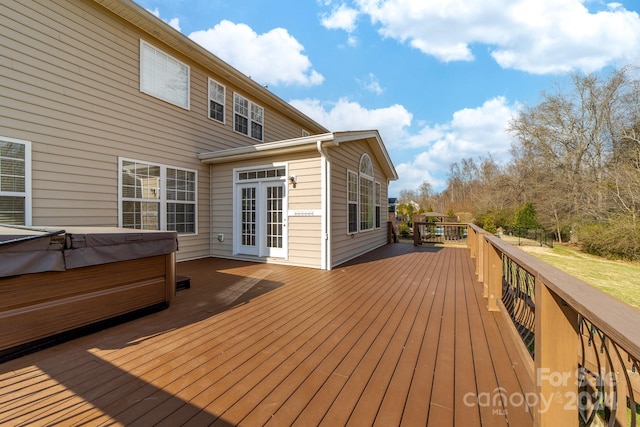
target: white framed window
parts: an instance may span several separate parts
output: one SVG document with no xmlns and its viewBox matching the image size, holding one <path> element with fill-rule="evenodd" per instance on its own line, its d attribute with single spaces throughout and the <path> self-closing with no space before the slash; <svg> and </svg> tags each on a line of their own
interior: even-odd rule
<svg viewBox="0 0 640 427">
<path fill-rule="evenodd" d="M 348 229 L 348 234 L 352 234 L 358 232 L 358 174 L 347 169 L 347 207 Z"/>
<path fill-rule="evenodd" d="M 367 154 L 363 154 L 360 160 L 359 173 L 359 230 L 362 231 L 370 230 L 374 228 L 374 191 L 373 168 L 371 160 Z"/>
<path fill-rule="evenodd" d="M 196 171 L 135 160 L 119 158 L 119 226 L 126 228 L 176 231 L 180 234 L 197 234 L 197 175 Z"/>
<path fill-rule="evenodd" d="M 190 106 L 189 88 L 190 84 L 190 68 L 185 64 L 172 57 L 144 41 L 140 40 L 140 91 L 188 110 Z"/>
<path fill-rule="evenodd" d="M 381 213 L 381 194 L 382 196 L 381 189 L 381 183 L 376 181 L 375 184 L 375 228 L 377 229 L 381 228 L 381 220 L 382 222 Z"/>
<path fill-rule="evenodd" d="M 302 129 L 301 134 L 302 137 L 306 137 L 311 135 L 310 134 L 309 131 L 308 131 L 304 129 Z"/>
<path fill-rule="evenodd" d="M 209 116 L 210 118 L 223 123 L 225 122 L 225 108 L 226 90 L 225 86 L 221 84 L 210 78 L 208 79 L 209 85 Z"/>
<path fill-rule="evenodd" d="M 0 223 L 27 226 L 31 225 L 31 152 L 31 142 L 10 138 L 0 137 Z"/>
<path fill-rule="evenodd" d="M 251 137 L 263 142 L 264 109 L 260 106 L 251 102 L 247 99 L 236 93 L 234 93 L 234 129 L 235 131 Z"/>
</svg>

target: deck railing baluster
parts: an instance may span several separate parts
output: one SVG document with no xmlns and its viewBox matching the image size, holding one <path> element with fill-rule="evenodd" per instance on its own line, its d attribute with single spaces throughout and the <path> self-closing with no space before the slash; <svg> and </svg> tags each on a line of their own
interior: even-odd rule
<svg viewBox="0 0 640 427">
<path fill-rule="evenodd" d="M 468 225 L 467 244 L 471 257 L 475 260 L 477 278 L 484 288 L 483 295 L 488 298 L 487 310 L 502 312 L 513 324 L 511 336 L 518 347 L 528 353 L 532 360 L 530 376 L 535 379 L 535 403 L 534 418 L 536 426 L 575 425 L 585 426 L 606 425 L 623 425 L 638 426 L 640 421 L 640 334 L 636 328 L 640 323 L 640 312 L 569 275 L 560 271 L 473 225 Z"/>
</svg>

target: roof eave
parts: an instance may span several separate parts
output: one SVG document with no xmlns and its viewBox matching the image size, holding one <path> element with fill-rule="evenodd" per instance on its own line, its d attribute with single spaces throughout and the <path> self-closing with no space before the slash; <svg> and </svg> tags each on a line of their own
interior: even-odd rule
<svg viewBox="0 0 640 427">
<path fill-rule="evenodd" d="M 285 115 L 293 118 L 304 126 L 305 130 L 314 134 L 329 132 L 329 130 L 301 112 L 268 90 L 264 87 L 222 60 L 169 25 L 142 7 L 130 0 L 93 0 L 98 4 L 147 33 L 183 54 L 243 90 L 258 100 L 266 104 Z"/>
<path fill-rule="evenodd" d="M 327 147 L 338 146 L 342 143 L 361 140 L 366 140 L 377 158 L 378 158 L 388 180 L 397 180 L 398 176 L 390 157 L 377 130 L 367 130 L 365 131 L 351 131 L 328 133 L 287 140 L 266 143 L 204 153 L 199 154 L 198 157 L 202 162 L 210 164 L 218 164 L 253 159 L 270 155 L 277 155 L 316 150 L 318 141 Z"/>
<path fill-rule="evenodd" d="M 318 141 L 324 143 L 333 141 L 333 133 L 326 133 L 324 134 L 316 135 L 287 140 L 266 143 L 229 149 L 203 153 L 199 154 L 198 157 L 202 162 L 212 164 L 218 164 L 261 157 L 268 155 L 279 155 L 307 151 L 316 149 Z"/>
</svg>

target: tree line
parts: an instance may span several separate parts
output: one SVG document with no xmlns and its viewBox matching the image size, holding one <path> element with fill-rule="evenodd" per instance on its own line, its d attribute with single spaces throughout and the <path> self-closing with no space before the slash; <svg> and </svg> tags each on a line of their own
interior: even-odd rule
<svg viewBox="0 0 640 427">
<path fill-rule="evenodd" d="M 527 218 L 528 227 L 534 225 L 551 233 L 558 242 L 572 241 L 580 244 L 586 251 L 604 256 L 638 260 L 640 255 L 640 128 L 640 69 L 628 66 L 605 75 L 572 75 L 568 87 L 557 85 L 549 92 L 542 92 L 539 105 L 523 107 L 511 121 L 507 130 L 513 137 L 510 162 L 500 164 L 489 154 L 481 158 L 464 158 L 450 165 L 446 190 L 435 194 L 427 181 L 417 190 L 402 190 L 399 201 L 414 200 L 426 209 L 445 213 L 455 212 L 465 221 L 472 221 L 489 231 L 502 227 L 508 228 L 518 224 L 519 218 Z"/>
</svg>

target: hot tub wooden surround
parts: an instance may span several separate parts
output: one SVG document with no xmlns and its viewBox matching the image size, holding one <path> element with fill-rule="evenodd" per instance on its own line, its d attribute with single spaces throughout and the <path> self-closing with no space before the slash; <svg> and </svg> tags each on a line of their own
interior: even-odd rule
<svg viewBox="0 0 640 427">
<path fill-rule="evenodd" d="M 0 286 L 0 361 L 7 360 L 69 338 L 103 328 L 110 323 L 116 323 L 167 307 L 175 292 L 175 264 L 176 236 L 175 232 L 148 232 L 110 228 L 66 229 L 59 233 L 52 233 L 46 230 L 13 229 L 5 227 L 0 230 L 0 242 L 6 242 L 0 246 Z"/>
</svg>

